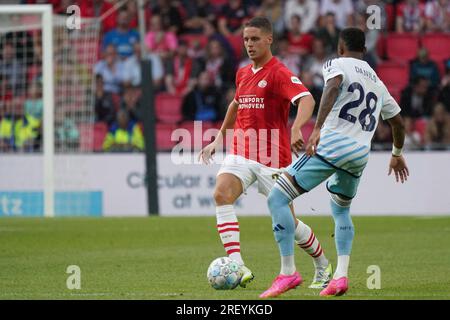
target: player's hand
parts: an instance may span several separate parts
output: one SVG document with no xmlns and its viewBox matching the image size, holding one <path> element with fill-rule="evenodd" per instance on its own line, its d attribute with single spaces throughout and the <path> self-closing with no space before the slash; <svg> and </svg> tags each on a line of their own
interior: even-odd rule
<svg viewBox="0 0 450 320">
<path fill-rule="evenodd" d="M 316 152 L 320 139 L 320 129 L 314 129 L 310 137 L 306 146 L 306 154 L 309 156 L 314 156 Z"/>
<path fill-rule="evenodd" d="M 401 183 L 404 183 L 409 175 L 409 170 L 406 164 L 406 162 L 403 156 L 392 156 L 390 162 L 388 175 L 391 175 L 392 171 L 394 171 L 396 180 L 397 182 L 401 181 Z"/>
<path fill-rule="evenodd" d="M 209 144 L 201 150 L 198 156 L 198 161 L 202 161 L 205 164 L 209 164 L 213 157 L 214 152 L 215 154 L 216 145 L 215 141 Z"/>
<path fill-rule="evenodd" d="M 294 154 L 298 157 L 298 155 L 302 148 L 304 144 L 304 139 L 302 133 L 300 129 L 293 129 L 291 133 L 291 149 Z"/>
</svg>

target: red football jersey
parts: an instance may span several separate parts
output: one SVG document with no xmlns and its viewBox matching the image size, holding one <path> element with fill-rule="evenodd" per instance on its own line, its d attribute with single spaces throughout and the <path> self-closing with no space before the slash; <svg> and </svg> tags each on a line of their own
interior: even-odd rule
<svg viewBox="0 0 450 320">
<path fill-rule="evenodd" d="M 239 69 L 236 75 L 236 91 L 235 100 L 239 105 L 234 129 L 231 153 L 253 160 L 270 167 L 278 168 L 288 166 L 291 162 L 291 154 L 289 136 L 287 127 L 290 104 L 294 102 L 299 98 L 311 94 L 296 76 L 292 74 L 288 68 L 274 57 L 262 67 L 255 70 L 251 64 Z"/>
</svg>

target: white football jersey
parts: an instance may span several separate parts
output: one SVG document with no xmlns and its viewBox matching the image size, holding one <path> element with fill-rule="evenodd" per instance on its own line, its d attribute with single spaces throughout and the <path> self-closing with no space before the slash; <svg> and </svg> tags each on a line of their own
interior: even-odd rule
<svg viewBox="0 0 450 320">
<path fill-rule="evenodd" d="M 332 165 L 347 171 L 356 176 L 360 176 L 368 160 L 371 142 L 381 113 L 383 120 L 392 118 L 402 110 L 390 94 L 385 86 L 370 66 L 363 60 L 347 57 L 343 57 L 327 61 L 323 67 L 323 74 L 325 83 L 330 79 L 340 75 L 343 79 L 338 96 L 321 130 L 321 136 L 317 151 L 317 154 Z"/>
</svg>

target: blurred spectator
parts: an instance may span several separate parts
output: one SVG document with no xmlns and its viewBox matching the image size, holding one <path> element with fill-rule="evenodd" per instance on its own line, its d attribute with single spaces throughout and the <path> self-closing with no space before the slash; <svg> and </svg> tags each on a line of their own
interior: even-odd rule
<svg viewBox="0 0 450 320">
<path fill-rule="evenodd" d="M 8 102 L 3 104 L 2 114 L 0 120 L 0 152 L 10 152 L 14 150 L 15 146 L 15 129 L 18 118 L 17 114 L 18 109 L 14 108 L 10 99 Z"/>
<path fill-rule="evenodd" d="M 352 0 L 322 0 L 320 10 L 320 15 L 323 16 L 330 12 L 334 13 L 336 20 L 336 24 L 338 28 L 342 29 L 348 26 L 353 25 L 353 15 L 354 11 L 353 4 Z"/>
<path fill-rule="evenodd" d="M 313 37 L 310 33 L 304 33 L 301 29 L 301 20 L 300 16 L 296 15 L 292 15 L 290 23 L 288 28 L 287 37 L 289 44 L 289 52 L 296 53 L 302 56 L 304 56 L 311 53 L 312 49 L 312 45 Z"/>
<path fill-rule="evenodd" d="M 102 31 L 105 33 L 115 28 L 116 24 L 117 14 L 116 10 L 111 10 L 113 6 L 110 2 L 101 0 L 86 0 L 82 1 L 78 1 L 78 5 L 80 6 L 81 16 L 84 18 L 99 18 L 107 12 L 109 12 L 109 15 L 105 17 L 102 21 Z"/>
<path fill-rule="evenodd" d="M 163 27 L 161 16 L 157 15 L 152 15 L 150 22 L 149 31 L 145 37 L 145 43 L 150 52 L 160 55 L 162 59 L 166 59 L 170 57 L 176 50 L 178 45 L 178 41 L 175 33 L 170 31 L 166 31 Z"/>
<path fill-rule="evenodd" d="M 141 110 L 140 97 L 140 88 L 127 87 L 124 91 L 120 108 L 128 113 L 129 119 L 133 122 L 137 122 L 142 120 Z"/>
<path fill-rule="evenodd" d="M 369 15 L 365 13 L 363 14 L 359 13 L 355 15 L 356 24 L 356 28 L 357 27 L 364 31 L 365 35 L 366 43 L 366 52 L 364 56 L 364 60 L 375 70 L 378 63 L 379 59 L 377 53 L 377 44 L 379 37 L 379 30 L 375 29 L 369 29 L 367 26 L 367 20 L 369 17 Z"/>
<path fill-rule="evenodd" d="M 17 114 L 21 117 L 15 122 L 14 131 L 14 142 L 16 150 L 23 152 L 30 152 L 37 151 L 40 149 L 42 138 L 42 121 L 35 118 L 31 116 L 26 114 L 21 115 Z M 18 109 L 16 112 L 20 112 Z"/>
<path fill-rule="evenodd" d="M 117 19 L 117 27 L 114 29 L 106 33 L 103 39 L 103 45 L 102 47 L 104 51 L 109 45 L 113 45 L 116 49 L 117 52 L 122 59 L 129 57 L 133 54 L 133 45 L 135 42 L 139 42 L 139 34 L 136 30 L 130 29 L 130 19 L 128 11 L 125 9 L 121 9 L 118 14 Z"/>
<path fill-rule="evenodd" d="M 450 112 L 450 59 L 448 59 L 445 64 L 445 74 L 442 79 L 441 82 L 441 88 L 438 97 L 438 101 L 442 102 L 446 107 L 447 111 Z"/>
<path fill-rule="evenodd" d="M 122 61 L 118 58 L 114 45 L 108 45 L 104 53 L 104 59 L 97 62 L 94 68 L 94 73 L 103 77 L 105 91 L 117 94 L 121 91 L 121 84 L 123 80 L 124 76 L 124 66 Z"/>
<path fill-rule="evenodd" d="M 422 48 L 418 50 L 418 57 L 410 62 L 410 81 L 415 78 L 419 76 L 429 79 L 431 87 L 435 88 L 439 85 L 440 77 L 438 67 L 435 62 L 430 60 L 427 49 Z"/>
<path fill-rule="evenodd" d="M 224 97 L 221 99 L 220 104 L 220 112 L 219 119 L 224 119 L 225 115 L 228 110 L 228 107 L 230 103 L 234 100 L 235 96 L 236 90 L 234 86 L 232 86 L 226 89 Z"/>
<path fill-rule="evenodd" d="M 64 110 L 66 111 L 56 113 L 55 124 L 55 135 L 56 149 L 62 151 L 70 151 L 77 150 L 79 146 L 80 140 L 80 134 L 77 126 L 74 120 L 75 117 L 73 113 L 68 110 Z"/>
<path fill-rule="evenodd" d="M 220 105 L 221 95 L 215 86 L 211 83 L 207 72 L 203 72 L 199 75 L 197 84 L 193 90 L 184 98 L 182 108 L 183 115 L 185 120 L 215 121 L 219 119 Z"/>
<path fill-rule="evenodd" d="M 299 16 L 301 21 L 301 30 L 306 33 L 311 32 L 316 28 L 317 21 L 319 16 L 319 1 L 313 0 L 287 0 L 285 4 L 284 11 L 284 20 L 287 27 L 290 24 L 292 15 L 296 15 Z"/>
<path fill-rule="evenodd" d="M 450 32 L 450 0 L 431 0 L 426 3 L 425 12 L 425 16 L 426 30 L 430 32 Z"/>
<path fill-rule="evenodd" d="M 98 123 L 102 121 L 108 123 L 110 126 L 115 119 L 115 115 L 117 108 L 115 105 L 113 97 L 111 92 L 106 92 L 104 89 L 104 84 L 103 79 L 101 75 L 96 75 L 96 83 L 95 106 L 95 119 Z"/>
<path fill-rule="evenodd" d="M 277 43 L 278 44 L 277 53 L 277 57 L 293 74 L 298 76 L 300 73 L 301 58 L 299 54 L 292 53 L 289 49 L 289 43 L 287 39 L 283 38 L 284 39 L 280 39 Z"/>
<path fill-rule="evenodd" d="M 413 83 L 403 90 L 401 94 L 401 100 L 400 104 L 402 107 L 402 114 L 406 117 L 418 118 L 425 116 L 430 116 L 431 112 L 431 108 L 433 104 L 433 93 L 429 85 L 429 79 L 419 76 L 413 80 Z"/>
<path fill-rule="evenodd" d="M 28 89 L 28 93 L 24 105 L 24 111 L 27 116 L 31 117 L 37 121 L 41 121 L 43 116 L 43 107 L 42 92 L 42 88 L 40 84 L 36 83 L 32 83 Z"/>
<path fill-rule="evenodd" d="M 418 33 L 423 29 L 424 25 L 424 5 L 417 0 L 406 0 L 405 2 L 401 3 L 397 6 L 396 27 L 396 32 L 402 33 L 405 32 L 411 32 Z"/>
<path fill-rule="evenodd" d="M 117 114 L 117 121 L 112 124 L 107 135 L 103 143 L 103 151 L 119 152 L 123 152 L 140 151 L 144 149 L 144 140 L 142 132 L 138 124 L 130 122 L 128 114 L 125 110 L 120 110 Z"/>
<path fill-rule="evenodd" d="M 219 41 L 221 45 L 225 52 L 225 56 L 229 57 L 230 58 L 230 62 L 234 67 L 237 63 L 235 55 L 234 57 L 234 52 L 233 48 L 230 43 L 223 34 L 218 31 L 216 24 L 207 22 L 209 23 L 204 23 L 204 35 L 208 37 L 209 42 L 214 40 Z M 204 58 L 206 51 L 205 53 L 204 51 L 203 56 Z"/>
<path fill-rule="evenodd" d="M 247 56 L 245 57 L 239 61 L 238 68 L 239 69 L 248 65 L 252 63 L 252 60 Z"/>
<path fill-rule="evenodd" d="M 2 80 L 2 86 L 10 87 L 14 95 L 22 93 L 25 88 L 25 67 L 23 63 L 17 59 L 16 54 L 16 50 L 13 42 L 8 40 L 3 42 L 0 60 L 0 77 Z"/>
<path fill-rule="evenodd" d="M 173 33 L 178 34 L 182 32 L 183 24 L 183 20 L 180 14 L 178 7 L 178 1 L 174 0 L 158 0 L 155 6 L 151 8 L 152 15 L 160 15 L 162 20 L 163 29 Z"/>
<path fill-rule="evenodd" d="M 222 9 L 219 15 L 218 28 L 221 33 L 226 36 L 234 34 L 239 35 L 242 31 L 242 27 L 245 22 L 249 17 L 246 7 L 243 4 L 241 0 L 230 0 L 229 3 L 225 4 Z"/>
<path fill-rule="evenodd" d="M 334 13 L 328 12 L 323 19 L 323 24 L 324 26 L 319 29 L 316 33 L 316 37 L 323 39 L 323 40 L 326 45 L 328 55 L 329 54 L 336 54 L 338 45 L 340 29 L 336 25 L 336 21 Z"/>
<path fill-rule="evenodd" d="M 332 57 L 327 54 L 324 42 L 321 38 L 316 38 L 313 42 L 313 46 L 312 55 L 308 56 L 302 67 L 302 70 L 306 70 L 310 71 L 313 75 L 313 82 L 315 87 L 322 90 L 324 85 L 323 75 L 322 71 L 324 63 Z"/>
<path fill-rule="evenodd" d="M 184 0 L 183 5 L 186 9 L 188 18 L 184 22 L 184 32 L 189 33 L 202 33 L 204 24 L 209 22 L 213 22 L 215 18 L 215 9 L 209 1 L 205 0 Z"/>
<path fill-rule="evenodd" d="M 203 62 L 203 66 L 202 70 L 204 70 L 208 73 L 210 80 L 216 87 L 220 88 L 227 87 L 234 84 L 235 76 L 235 70 L 231 62 L 227 57 L 223 48 L 220 42 L 216 40 L 213 40 L 208 43 L 206 57 L 205 61 Z"/>
<path fill-rule="evenodd" d="M 432 116 L 428 122 L 425 137 L 425 142 L 427 147 L 436 148 L 441 148 L 450 144 L 450 123 L 449 114 L 446 110 L 443 104 L 437 103 L 433 109 Z"/>
<path fill-rule="evenodd" d="M 421 148 L 422 148 L 422 138 L 420 133 L 416 130 L 415 129 L 415 122 L 412 118 L 408 117 L 404 117 L 405 134 L 404 149 L 407 150 L 417 150 Z"/>
<path fill-rule="evenodd" d="M 308 70 L 302 70 L 300 76 L 300 78 L 303 84 L 309 91 L 313 97 L 315 101 L 315 107 L 313 113 L 314 116 L 316 116 L 318 112 L 319 107 L 322 93 L 322 89 L 319 87 L 315 86 L 314 81 L 314 75 Z"/>
<path fill-rule="evenodd" d="M 129 26 L 130 28 L 138 30 L 139 26 L 138 13 L 138 1 L 128 1 L 125 5 L 125 7 L 129 14 L 130 20 Z M 149 21 L 146 19 L 147 17 L 147 11 L 146 13 L 144 9 L 144 17 L 145 21 Z"/>
<path fill-rule="evenodd" d="M 53 10 L 55 14 L 66 15 L 67 15 L 67 8 L 72 5 L 77 4 L 78 4 L 78 2 L 74 0 L 60 0 L 53 4 Z"/>
<path fill-rule="evenodd" d="M 136 87 L 141 85 L 141 48 L 140 43 L 135 43 L 133 47 L 134 49 L 134 54 L 130 57 L 125 60 L 123 64 L 124 66 L 123 81 L 125 86 L 131 86 Z M 153 53 L 149 53 L 145 58 L 151 61 L 151 67 L 153 83 L 153 89 L 157 92 L 162 89 L 164 74 L 163 64 L 159 55 Z"/>
<path fill-rule="evenodd" d="M 166 90 L 172 94 L 186 95 L 192 90 L 195 85 L 196 79 L 198 72 L 198 67 L 194 60 L 188 56 L 188 49 L 186 41 L 180 41 L 177 51 L 175 56 L 167 61 L 165 69 L 166 70 L 165 81 Z"/>
<path fill-rule="evenodd" d="M 373 138 L 372 145 L 372 150 L 388 150 L 393 147 L 392 146 L 392 138 L 391 127 L 384 121 L 379 121 L 379 123 L 377 127 Z"/>
<path fill-rule="evenodd" d="M 272 22 L 274 34 L 275 38 L 283 34 L 284 30 L 283 4 L 281 0 L 263 0 L 261 5 L 258 10 L 257 9 L 253 16 L 263 16 L 268 18 Z"/>
</svg>

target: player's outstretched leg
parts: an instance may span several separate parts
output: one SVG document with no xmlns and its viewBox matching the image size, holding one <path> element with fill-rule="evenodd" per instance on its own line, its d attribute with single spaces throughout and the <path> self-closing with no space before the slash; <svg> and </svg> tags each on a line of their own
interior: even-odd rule
<svg viewBox="0 0 450 320">
<path fill-rule="evenodd" d="M 338 195 L 331 194 L 331 201 L 330 199 L 332 213 L 335 223 L 335 242 L 337 251 L 338 259 L 337 267 L 333 277 L 329 284 L 320 294 L 322 296 L 336 296 L 343 295 L 348 289 L 348 269 L 353 238 L 354 238 L 354 228 L 350 214 L 350 209 L 351 199 L 346 199 Z"/>
<path fill-rule="evenodd" d="M 216 188 L 214 195 L 216 206 L 217 229 L 219 233 L 222 243 L 227 254 L 230 258 L 238 262 L 241 266 L 241 277 L 240 286 L 244 287 L 253 280 L 254 276 L 251 270 L 245 266 L 241 253 L 240 242 L 240 233 L 239 224 L 233 204 L 242 192 L 242 186 L 240 180 L 236 177 L 230 174 L 223 174 L 218 176 Z"/>
<path fill-rule="evenodd" d="M 315 274 L 312 282 L 309 288 L 318 289 L 322 289 L 326 287 L 331 279 L 333 270 L 331 265 L 325 255 L 318 239 L 310 227 L 301 221 L 297 219 L 297 225 L 295 231 L 295 241 L 299 247 L 312 257 L 315 268 Z"/>
<path fill-rule="evenodd" d="M 270 288 L 261 294 L 259 298 L 264 298 L 275 297 L 285 292 L 298 286 L 302 282 L 302 278 L 296 270 L 294 259 L 294 244 L 295 222 L 288 204 L 297 197 L 299 193 L 288 178 L 282 175 L 270 192 L 268 199 L 268 204 L 272 217 L 274 235 L 279 247 L 281 259 L 281 269 L 280 273 L 273 282 Z"/>
</svg>

